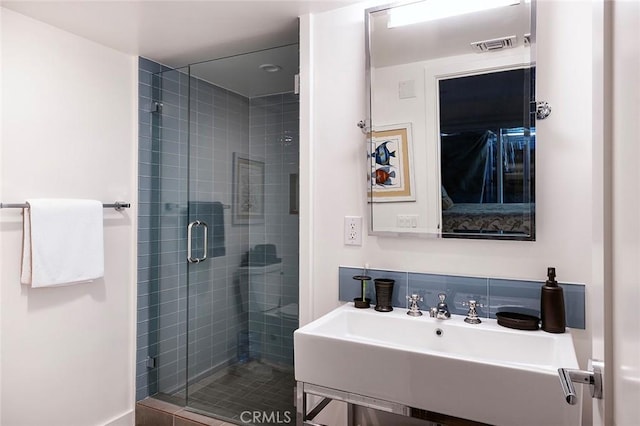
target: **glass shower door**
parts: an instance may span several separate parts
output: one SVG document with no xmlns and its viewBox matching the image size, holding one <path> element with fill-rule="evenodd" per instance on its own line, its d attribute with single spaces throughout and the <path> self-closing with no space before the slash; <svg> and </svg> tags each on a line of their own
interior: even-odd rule
<svg viewBox="0 0 640 426">
<path fill-rule="evenodd" d="M 297 186 L 290 184 L 297 181 L 299 163 L 298 126 L 298 96 L 293 93 L 294 76 L 298 68 L 298 45 L 282 47 L 195 64 L 189 67 L 187 241 L 187 367 L 186 406 L 195 411 L 245 424 L 288 424 L 294 422 L 293 332 L 298 326 L 298 243 Z"/>
<path fill-rule="evenodd" d="M 186 376 L 186 339 L 187 305 L 186 290 L 187 268 L 185 262 L 186 249 L 185 240 L 187 188 L 188 82 L 188 69 L 169 69 L 145 59 L 145 65 L 148 78 L 140 111 L 139 179 L 138 264 L 138 360 L 137 377 L 138 389 L 142 396 L 151 395 L 178 404 L 184 404 Z"/>
</svg>

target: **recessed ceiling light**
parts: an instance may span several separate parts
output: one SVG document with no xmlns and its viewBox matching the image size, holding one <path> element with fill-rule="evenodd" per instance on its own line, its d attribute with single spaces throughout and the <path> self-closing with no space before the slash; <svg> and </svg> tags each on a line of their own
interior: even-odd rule
<svg viewBox="0 0 640 426">
<path fill-rule="evenodd" d="M 258 67 L 262 70 L 266 72 L 272 73 L 280 71 L 282 69 L 280 66 L 272 64 L 262 64 Z"/>
</svg>

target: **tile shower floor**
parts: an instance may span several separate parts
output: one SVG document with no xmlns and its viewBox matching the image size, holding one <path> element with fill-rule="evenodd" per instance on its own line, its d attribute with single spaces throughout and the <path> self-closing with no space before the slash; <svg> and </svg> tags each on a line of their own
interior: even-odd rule
<svg viewBox="0 0 640 426">
<path fill-rule="evenodd" d="M 295 414 L 294 400 L 295 392 L 295 382 L 294 373 L 292 368 L 285 369 L 279 368 L 257 361 L 251 361 L 247 363 L 230 365 L 190 386 L 189 393 L 189 407 L 203 412 L 207 412 L 240 424 L 255 424 L 259 425 L 280 424 L 295 424 Z M 184 390 L 180 396 L 184 397 Z"/>
</svg>

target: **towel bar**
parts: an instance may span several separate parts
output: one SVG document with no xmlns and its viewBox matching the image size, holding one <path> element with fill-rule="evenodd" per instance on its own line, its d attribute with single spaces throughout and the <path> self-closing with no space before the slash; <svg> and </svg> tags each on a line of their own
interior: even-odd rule
<svg viewBox="0 0 640 426">
<path fill-rule="evenodd" d="M 126 208 L 130 208 L 132 204 L 119 201 L 114 202 L 116 203 L 104 204 L 103 205 L 104 208 L 113 208 L 118 211 L 122 211 Z M 0 203 L 0 208 L 26 208 L 30 207 L 25 203 L 19 204 L 14 204 Z"/>
</svg>

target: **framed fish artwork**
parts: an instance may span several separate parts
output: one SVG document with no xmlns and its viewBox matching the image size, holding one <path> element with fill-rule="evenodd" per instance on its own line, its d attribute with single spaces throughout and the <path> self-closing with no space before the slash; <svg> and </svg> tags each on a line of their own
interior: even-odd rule
<svg viewBox="0 0 640 426">
<path fill-rule="evenodd" d="M 371 202 L 404 202 L 416 200 L 415 193 L 413 187 L 412 131 L 410 122 L 388 126 L 378 126 L 371 132 L 369 158 L 370 162 L 369 189 L 370 187 L 369 198 Z"/>
<path fill-rule="evenodd" d="M 259 223 L 264 223 L 265 199 L 264 195 L 265 175 L 265 163 L 251 158 L 247 155 L 233 152 L 233 189 L 232 212 L 232 223 L 237 225 Z"/>
</svg>

